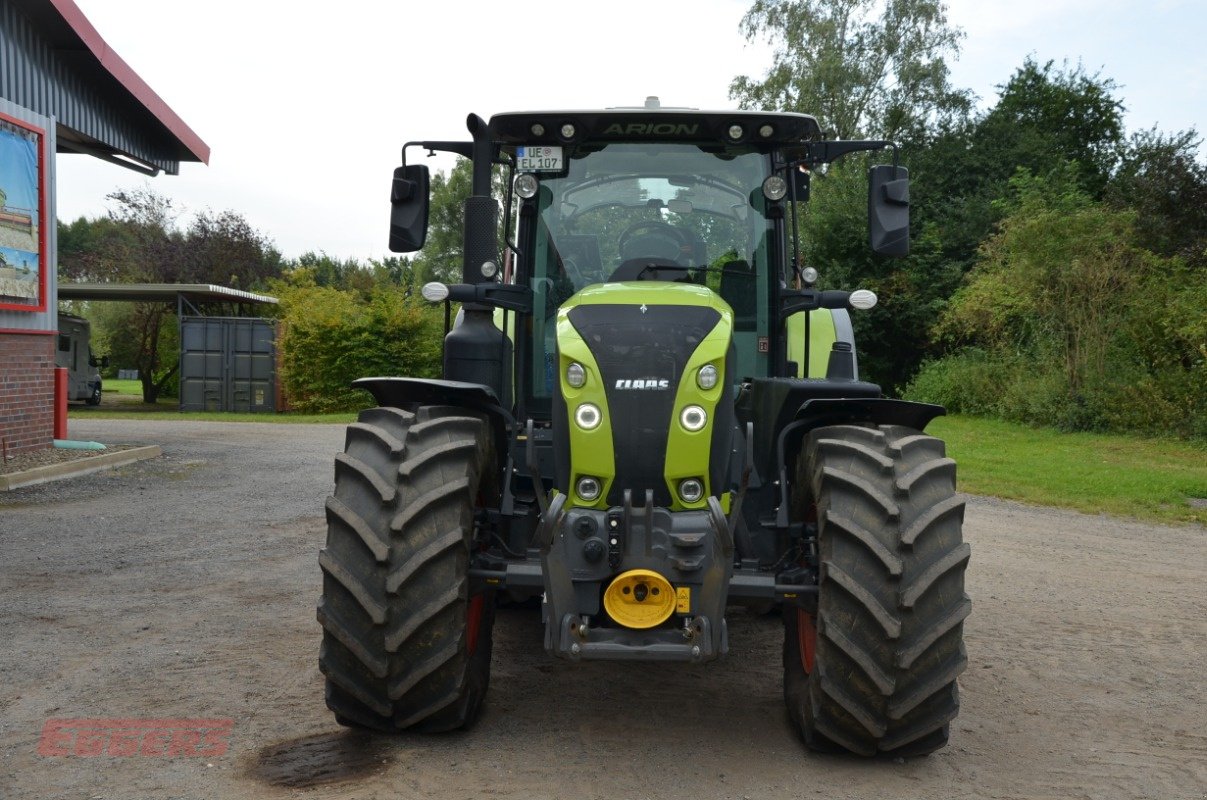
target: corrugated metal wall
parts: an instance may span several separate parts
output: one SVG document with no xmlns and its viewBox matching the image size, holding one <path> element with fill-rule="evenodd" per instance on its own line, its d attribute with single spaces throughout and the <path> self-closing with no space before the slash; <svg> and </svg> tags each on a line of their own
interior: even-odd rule
<svg viewBox="0 0 1207 800">
<path fill-rule="evenodd" d="M 57 214 L 55 196 L 56 170 L 55 148 L 56 142 L 54 121 L 0 97 L 0 112 L 40 128 L 46 132 L 46 174 L 47 185 L 44 194 L 47 206 L 45 215 L 47 252 L 46 262 L 47 270 L 46 290 L 47 308 L 46 312 L 35 312 L 0 310 L 0 329 L 35 330 L 55 330 L 57 326 Z"/>
<path fill-rule="evenodd" d="M 53 51 L 27 17 L 8 0 L 0 0 L 0 97 L 25 106 L 44 110 L 64 126 L 122 150 L 173 175 L 178 173 L 179 161 L 163 158 L 170 135 L 166 131 L 158 138 L 147 121 L 147 114 L 133 107 L 121 108 L 115 103 L 101 99 L 89 75 L 73 69 L 65 62 L 72 54 Z"/>
</svg>

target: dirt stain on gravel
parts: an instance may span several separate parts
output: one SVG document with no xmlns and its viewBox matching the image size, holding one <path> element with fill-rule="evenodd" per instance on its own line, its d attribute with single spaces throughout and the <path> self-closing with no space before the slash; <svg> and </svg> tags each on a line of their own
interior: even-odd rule
<svg viewBox="0 0 1207 800">
<path fill-rule="evenodd" d="M 250 776 L 269 785 L 286 788 L 302 788 L 361 779 L 382 768 L 389 761 L 384 741 L 380 738 L 360 732 L 341 731 L 302 737 L 273 744 L 260 749 L 249 771 Z"/>
</svg>

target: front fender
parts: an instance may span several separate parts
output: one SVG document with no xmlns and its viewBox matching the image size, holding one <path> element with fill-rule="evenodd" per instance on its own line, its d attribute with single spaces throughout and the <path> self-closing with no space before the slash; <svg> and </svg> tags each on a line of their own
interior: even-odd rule
<svg viewBox="0 0 1207 800">
<path fill-rule="evenodd" d="M 490 422 L 495 439 L 495 452 L 502 468 L 510 449 L 509 432 L 514 425 L 514 418 L 501 406 L 493 389 L 487 385 L 467 382 L 438 379 L 391 377 L 368 377 L 353 381 L 352 386 L 370 392 L 379 406 L 412 410 L 421 405 L 434 405 L 453 406 L 486 415 Z"/>
</svg>

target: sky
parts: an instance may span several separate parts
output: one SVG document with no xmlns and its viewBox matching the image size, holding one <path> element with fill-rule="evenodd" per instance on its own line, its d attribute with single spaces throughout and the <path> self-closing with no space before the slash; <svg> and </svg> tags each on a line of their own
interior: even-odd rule
<svg viewBox="0 0 1207 800">
<path fill-rule="evenodd" d="M 58 196 L 59 219 L 103 216 L 112 204 L 105 196 L 118 189 L 148 187 L 173 199 L 185 215 L 206 210 L 239 212 L 289 259 L 310 251 L 363 260 L 387 255 L 388 187 L 404 141 L 466 138 L 467 113 L 641 105 L 647 95 L 659 95 L 663 104 L 710 109 L 732 108 L 727 88 L 735 75 L 762 76 L 771 61 L 771 49 L 765 42 L 746 42 L 738 26 L 751 0 L 628 0 L 509 4 L 478 2 L 411 3 L 352 0 L 316 5 L 254 0 L 75 0 L 103 38 L 212 149 L 209 166 L 184 162 L 179 175 L 151 178 L 83 155 L 59 155 Z M 1025 58 L 1082 66 L 1117 82 L 1129 132 L 1157 127 L 1166 132 L 1207 128 L 1207 1 L 1153 0 L 1146 4 L 1113 0 L 949 0 L 949 21 L 967 32 L 960 58 L 949 64 L 954 85 L 972 89 L 985 108 Z M 433 168 L 451 166 L 438 157 Z"/>
</svg>

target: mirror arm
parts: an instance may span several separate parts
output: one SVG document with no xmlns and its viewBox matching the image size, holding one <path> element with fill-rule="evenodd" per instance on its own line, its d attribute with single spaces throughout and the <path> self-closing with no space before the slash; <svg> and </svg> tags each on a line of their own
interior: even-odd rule
<svg viewBox="0 0 1207 800">
<path fill-rule="evenodd" d="M 522 313 L 532 313 L 533 293 L 530 287 L 514 284 L 501 284 L 492 282 L 475 284 L 447 284 L 448 292 L 447 301 L 464 303 L 477 303 Z"/>
<path fill-rule="evenodd" d="M 894 168 L 898 167 L 898 145 L 894 142 L 886 140 L 828 140 L 808 143 L 805 148 L 805 155 L 798 163 L 802 163 L 812 167 L 825 163 L 830 163 L 844 156 L 854 152 L 882 150 L 887 147 L 892 148 L 894 153 Z"/>
<path fill-rule="evenodd" d="M 402 165 L 407 166 L 406 151 L 408 147 L 419 147 L 428 151 L 429 157 L 434 156 L 435 151 L 448 152 L 468 158 L 472 157 L 473 142 L 449 141 L 411 141 L 403 145 L 402 152 Z"/>
</svg>

